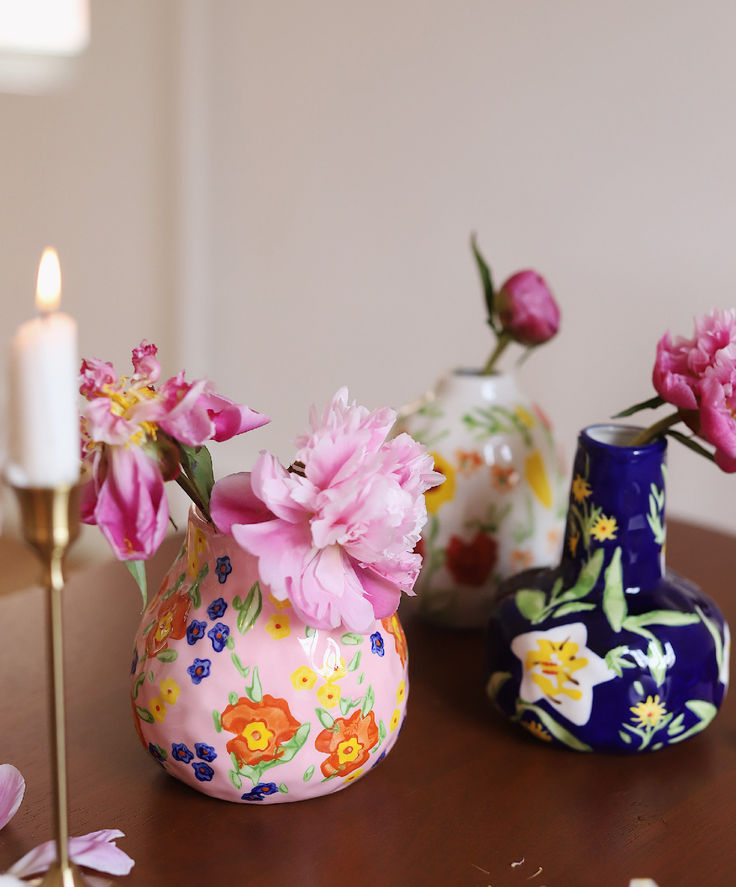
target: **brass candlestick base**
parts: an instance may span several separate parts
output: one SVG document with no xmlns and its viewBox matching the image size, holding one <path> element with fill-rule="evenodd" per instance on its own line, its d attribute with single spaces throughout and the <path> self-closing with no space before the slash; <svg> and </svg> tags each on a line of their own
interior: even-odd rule
<svg viewBox="0 0 736 887">
<path fill-rule="evenodd" d="M 48 591 L 48 627 L 50 703 L 50 737 L 55 774 L 54 795 L 54 812 L 57 849 L 57 860 L 39 882 L 43 887 L 87 887 L 88 883 L 77 867 L 69 861 L 68 846 L 66 754 L 65 734 L 62 619 L 63 563 L 67 550 L 79 535 L 79 486 L 66 485 L 55 488 L 30 488 L 14 487 L 20 506 L 22 522 L 21 526 L 23 538 L 38 554 L 44 573 L 44 582 Z"/>
</svg>

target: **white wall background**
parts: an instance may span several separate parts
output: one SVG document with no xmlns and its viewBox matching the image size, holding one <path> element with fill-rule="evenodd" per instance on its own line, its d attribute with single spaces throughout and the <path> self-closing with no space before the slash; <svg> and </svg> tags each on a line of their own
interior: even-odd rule
<svg viewBox="0 0 736 887">
<path fill-rule="evenodd" d="M 524 266 L 543 273 L 563 307 L 562 333 L 524 364 L 521 381 L 551 416 L 570 455 L 579 429 L 653 393 L 650 376 L 656 342 L 665 329 L 690 334 L 694 314 L 735 304 L 736 181 L 735 54 L 736 7 L 714 0 L 622 0 L 594 3 L 577 0 L 401 0 L 289 2 L 92 0 L 92 42 L 74 82 L 59 93 L 38 96 L 0 95 L 0 285 L 4 342 L 31 311 L 37 262 L 44 244 L 54 242 L 61 253 L 66 309 L 80 320 L 82 351 L 126 365 L 130 348 L 143 337 L 159 342 L 166 370 L 213 378 L 222 392 L 271 414 L 273 425 L 216 449 L 217 474 L 248 467 L 262 446 L 289 458 L 291 439 L 304 427 L 310 402 L 323 402 L 342 384 L 369 406 L 410 401 L 450 367 L 481 365 L 490 349 L 480 289 L 467 240 L 474 229 L 498 281 Z M 670 453 L 669 514 L 736 531 L 736 480 L 674 445 Z"/>
</svg>

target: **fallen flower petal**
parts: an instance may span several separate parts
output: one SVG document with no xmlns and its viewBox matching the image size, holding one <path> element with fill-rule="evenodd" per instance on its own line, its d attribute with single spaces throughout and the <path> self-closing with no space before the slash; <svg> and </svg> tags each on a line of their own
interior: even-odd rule
<svg viewBox="0 0 736 887">
<path fill-rule="evenodd" d="M 19 770 L 11 764 L 6 763 L 0 765 L 0 830 L 4 827 L 14 816 L 22 801 L 25 790 L 25 781 Z"/>
<path fill-rule="evenodd" d="M 124 837 L 124 833 L 116 829 L 106 829 L 69 839 L 69 858 L 75 864 L 117 876 L 128 875 L 135 862 L 116 845 L 114 839 Z M 52 840 L 40 845 L 25 855 L 8 870 L 7 874 L 23 878 L 45 871 L 57 858 L 56 841 Z"/>
</svg>

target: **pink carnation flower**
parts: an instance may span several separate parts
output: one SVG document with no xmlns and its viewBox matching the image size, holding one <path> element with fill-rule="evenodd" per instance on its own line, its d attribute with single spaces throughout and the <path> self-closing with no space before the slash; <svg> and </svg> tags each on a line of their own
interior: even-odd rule
<svg viewBox="0 0 736 887">
<path fill-rule="evenodd" d="M 349 401 L 346 388 L 337 393 L 320 418 L 314 407 L 311 413 L 311 432 L 298 439 L 296 459 L 288 471 L 271 455 L 263 451 L 250 474 L 235 474 L 216 483 L 211 498 L 211 514 L 220 531 L 230 532 L 238 543 L 258 558 L 261 577 L 278 600 L 289 599 L 303 621 L 317 628 L 334 628 L 342 624 L 355 632 L 369 631 L 375 620 L 395 613 L 402 591 L 411 594 L 421 565 L 421 556 L 414 551 L 427 517 L 423 493 L 444 480 L 433 468 L 433 460 L 423 447 L 406 434 L 386 439 L 397 415 L 390 408 L 372 412 Z"/>
<path fill-rule="evenodd" d="M 90 471 L 90 478 L 82 490 L 81 514 L 84 522 L 98 525 L 120 560 L 146 559 L 157 550 L 165 534 L 169 515 L 163 482 L 175 478 L 179 472 L 178 453 L 171 457 L 172 441 L 196 447 L 210 440 L 221 441 L 268 423 L 268 417 L 215 393 L 210 382 L 203 380 L 187 383 L 182 372 L 155 388 L 161 372 L 156 346 L 143 341 L 132 353 L 133 376 L 119 379 L 111 364 L 94 359 L 82 361 L 80 392 L 89 400 L 82 412 L 83 459 Z"/>
<path fill-rule="evenodd" d="M 537 346 L 546 342 L 556 334 L 559 328 L 560 316 L 559 308 L 544 279 L 533 270 L 524 270 L 513 275 L 503 284 L 496 297 L 496 306 L 502 327 L 518 343 L 528 346 Z"/>
<path fill-rule="evenodd" d="M 695 335 L 690 339 L 679 336 L 673 341 L 669 331 L 658 342 L 653 374 L 653 384 L 659 395 L 666 401 L 684 410 L 698 409 L 701 383 L 706 374 L 723 383 L 730 384 L 732 369 L 736 361 L 736 312 L 732 310 L 726 311 L 717 309 L 695 320 Z"/>
</svg>

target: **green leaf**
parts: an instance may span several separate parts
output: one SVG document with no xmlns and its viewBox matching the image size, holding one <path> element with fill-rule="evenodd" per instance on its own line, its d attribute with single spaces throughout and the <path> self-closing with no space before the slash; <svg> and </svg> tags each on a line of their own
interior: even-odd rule
<svg viewBox="0 0 736 887">
<path fill-rule="evenodd" d="M 205 446 L 193 447 L 185 445 L 177 441 L 180 453 L 180 461 L 185 474 L 195 489 L 202 504 L 208 509 L 214 480 L 211 457 L 209 452 Z"/>
<path fill-rule="evenodd" d="M 305 743 L 309 734 L 311 725 L 308 723 L 304 723 L 298 729 L 292 738 L 280 746 L 277 754 L 276 763 L 284 763 L 292 760 Z"/>
<path fill-rule="evenodd" d="M 285 794 L 288 793 L 288 788 L 285 783 L 281 783 L 278 787 L 280 792 Z"/>
<path fill-rule="evenodd" d="M 246 691 L 253 702 L 260 703 L 263 697 L 262 687 L 259 676 L 259 671 L 258 666 L 253 666 L 252 679 L 250 686 L 246 688 Z"/>
<path fill-rule="evenodd" d="M 139 674 L 136 678 L 133 685 L 133 698 L 137 699 L 141 685 L 142 685 L 145 679 L 145 671 Z"/>
<path fill-rule="evenodd" d="M 175 661 L 178 657 L 178 651 L 171 649 L 167 649 L 158 653 L 156 657 L 159 661 L 167 663 Z"/>
<path fill-rule="evenodd" d="M 596 605 L 591 603 L 579 602 L 573 601 L 562 605 L 554 611 L 554 617 L 557 618 L 579 612 L 588 611 L 596 609 Z"/>
<path fill-rule="evenodd" d="M 154 619 L 143 629 L 142 634 L 143 637 L 147 636 L 153 628 L 157 623 L 157 620 Z"/>
<path fill-rule="evenodd" d="M 234 770 L 229 770 L 229 776 L 232 783 L 236 789 L 241 790 L 242 788 L 242 780 L 239 774 Z"/>
<path fill-rule="evenodd" d="M 481 279 L 485 303 L 488 314 L 488 323 L 495 332 L 498 332 L 496 324 L 494 303 L 495 299 L 495 293 L 490 270 L 477 245 L 475 234 L 471 235 L 471 246 Z"/>
<path fill-rule="evenodd" d="M 622 740 L 628 744 L 632 743 L 631 742 L 631 738 L 629 734 L 621 730 L 619 730 L 619 736 Z"/>
<path fill-rule="evenodd" d="M 145 722 L 149 724 L 154 723 L 154 718 L 152 714 L 149 710 L 137 705 L 135 707 L 138 717 Z"/>
<path fill-rule="evenodd" d="M 515 593 L 514 599 L 518 609 L 524 618 L 532 622 L 537 622 L 545 608 L 546 596 L 544 592 L 540 590 L 528 589 L 521 589 Z"/>
<path fill-rule="evenodd" d="M 698 454 L 715 463 L 715 459 L 713 454 L 701 445 L 692 437 L 687 436 L 673 429 L 668 429 L 666 433 L 669 436 L 675 439 Z"/>
<path fill-rule="evenodd" d="M 591 747 L 580 740 L 569 731 L 560 725 L 553 717 L 540 707 L 518 699 L 517 704 L 518 709 L 533 711 L 542 723 L 553 736 L 569 747 L 581 751 L 592 751 Z"/>
<path fill-rule="evenodd" d="M 183 583 L 187 574 L 181 573 L 173 585 L 167 591 L 160 600 L 164 601 L 168 600 L 175 592 L 179 590 Z"/>
<path fill-rule="evenodd" d="M 226 642 L 226 646 L 230 651 L 234 650 L 235 644 L 234 637 L 231 635 L 229 635 Z"/>
<path fill-rule="evenodd" d="M 684 718 L 684 713 L 682 712 L 674 718 L 667 729 L 668 735 L 672 736 L 676 735 L 681 732 L 684 728 L 683 722 Z"/>
<path fill-rule="evenodd" d="M 642 614 L 627 616 L 622 626 L 628 630 L 635 631 L 640 628 L 651 625 L 664 625 L 672 627 L 680 627 L 696 623 L 700 621 L 699 616 L 694 613 L 687 613 L 671 610 L 654 610 Z"/>
<path fill-rule="evenodd" d="M 486 693 L 491 700 L 495 700 L 496 697 L 502 686 L 511 676 L 511 672 L 494 672 L 490 677 L 486 685 Z"/>
<path fill-rule="evenodd" d="M 234 665 L 244 679 L 247 679 L 250 671 L 250 666 L 243 666 L 243 665 L 239 657 L 236 653 L 231 653 L 231 659 Z"/>
<path fill-rule="evenodd" d="M 356 671 L 359 666 L 361 659 L 362 651 L 358 650 L 351 659 L 347 666 L 347 671 L 351 672 Z"/>
<path fill-rule="evenodd" d="M 361 711 L 362 716 L 365 717 L 372 709 L 375 702 L 375 694 L 371 685 L 369 685 L 364 696 Z"/>
<path fill-rule="evenodd" d="M 661 397 L 656 396 L 636 404 L 614 415 L 612 418 L 623 418 L 645 409 L 654 409 L 662 406 L 665 402 Z"/>
<path fill-rule="evenodd" d="M 315 628 L 311 626 L 306 626 L 305 629 L 305 638 L 309 638 L 313 636 L 316 632 Z"/>
<path fill-rule="evenodd" d="M 641 682 L 637 680 L 633 682 L 632 686 L 635 691 L 639 696 L 644 697 L 644 690 L 643 686 Z"/>
<path fill-rule="evenodd" d="M 685 706 L 699 718 L 699 722 L 689 729 L 671 738 L 670 743 L 679 742 L 702 731 L 708 726 L 715 716 L 718 710 L 716 706 L 704 700 L 691 700 L 685 703 Z"/>
<path fill-rule="evenodd" d="M 252 627 L 260 614 L 262 607 L 262 595 L 259 581 L 255 581 L 251 587 L 238 613 L 237 624 L 239 630 L 243 635 Z"/>
<path fill-rule="evenodd" d="M 603 609 L 612 628 L 616 632 L 620 631 L 628 610 L 623 587 L 623 576 L 621 560 L 621 548 L 619 545 L 614 551 L 612 559 L 605 571 L 605 586 L 603 594 Z"/>
<path fill-rule="evenodd" d="M 315 765 L 310 765 L 304 773 L 303 778 L 303 782 L 308 782 L 312 777 L 315 771 Z"/>
<path fill-rule="evenodd" d="M 137 584 L 140 590 L 142 597 L 142 609 L 145 609 L 147 602 L 147 583 L 145 567 L 145 560 L 128 560 L 124 562 L 126 567 Z"/>
<path fill-rule="evenodd" d="M 228 700 L 231 705 L 233 705 L 237 704 L 239 697 L 237 693 L 233 691 L 231 692 L 230 692 L 228 696 Z"/>
<path fill-rule="evenodd" d="M 358 704 L 362 701 L 362 697 L 354 701 L 348 696 L 341 696 L 339 700 L 339 706 L 341 713 L 346 717 L 353 706 Z"/>
<path fill-rule="evenodd" d="M 330 729 L 334 727 L 335 721 L 333 717 L 326 710 L 322 708 L 316 708 L 315 711 L 320 722 L 326 729 Z"/>
<path fill-rule="evenodd" d="M 348 645 L 355 645 L 362 644 L 365 635 L 349 632 L 342 635 L 341 639 L 341 643 Z"/>
<path fill-rule="evenodd" d="M 223 728 L 222 727 L 220 713 L 216 709 L 212 709 L 212 715 L 214 728 L 217 733 L 221 733 Z"/>
<path fill-rule="evenodd" d="M 585 597 L 593 590 L 599 577 L 602 568 L 605 551 L 601 546 L 593 554 L 581 569 L 576 582 L 574 586 L 563 593 L 558 600 L 563 601 L 567 601 L 576 600 Z"/>
</svg>

